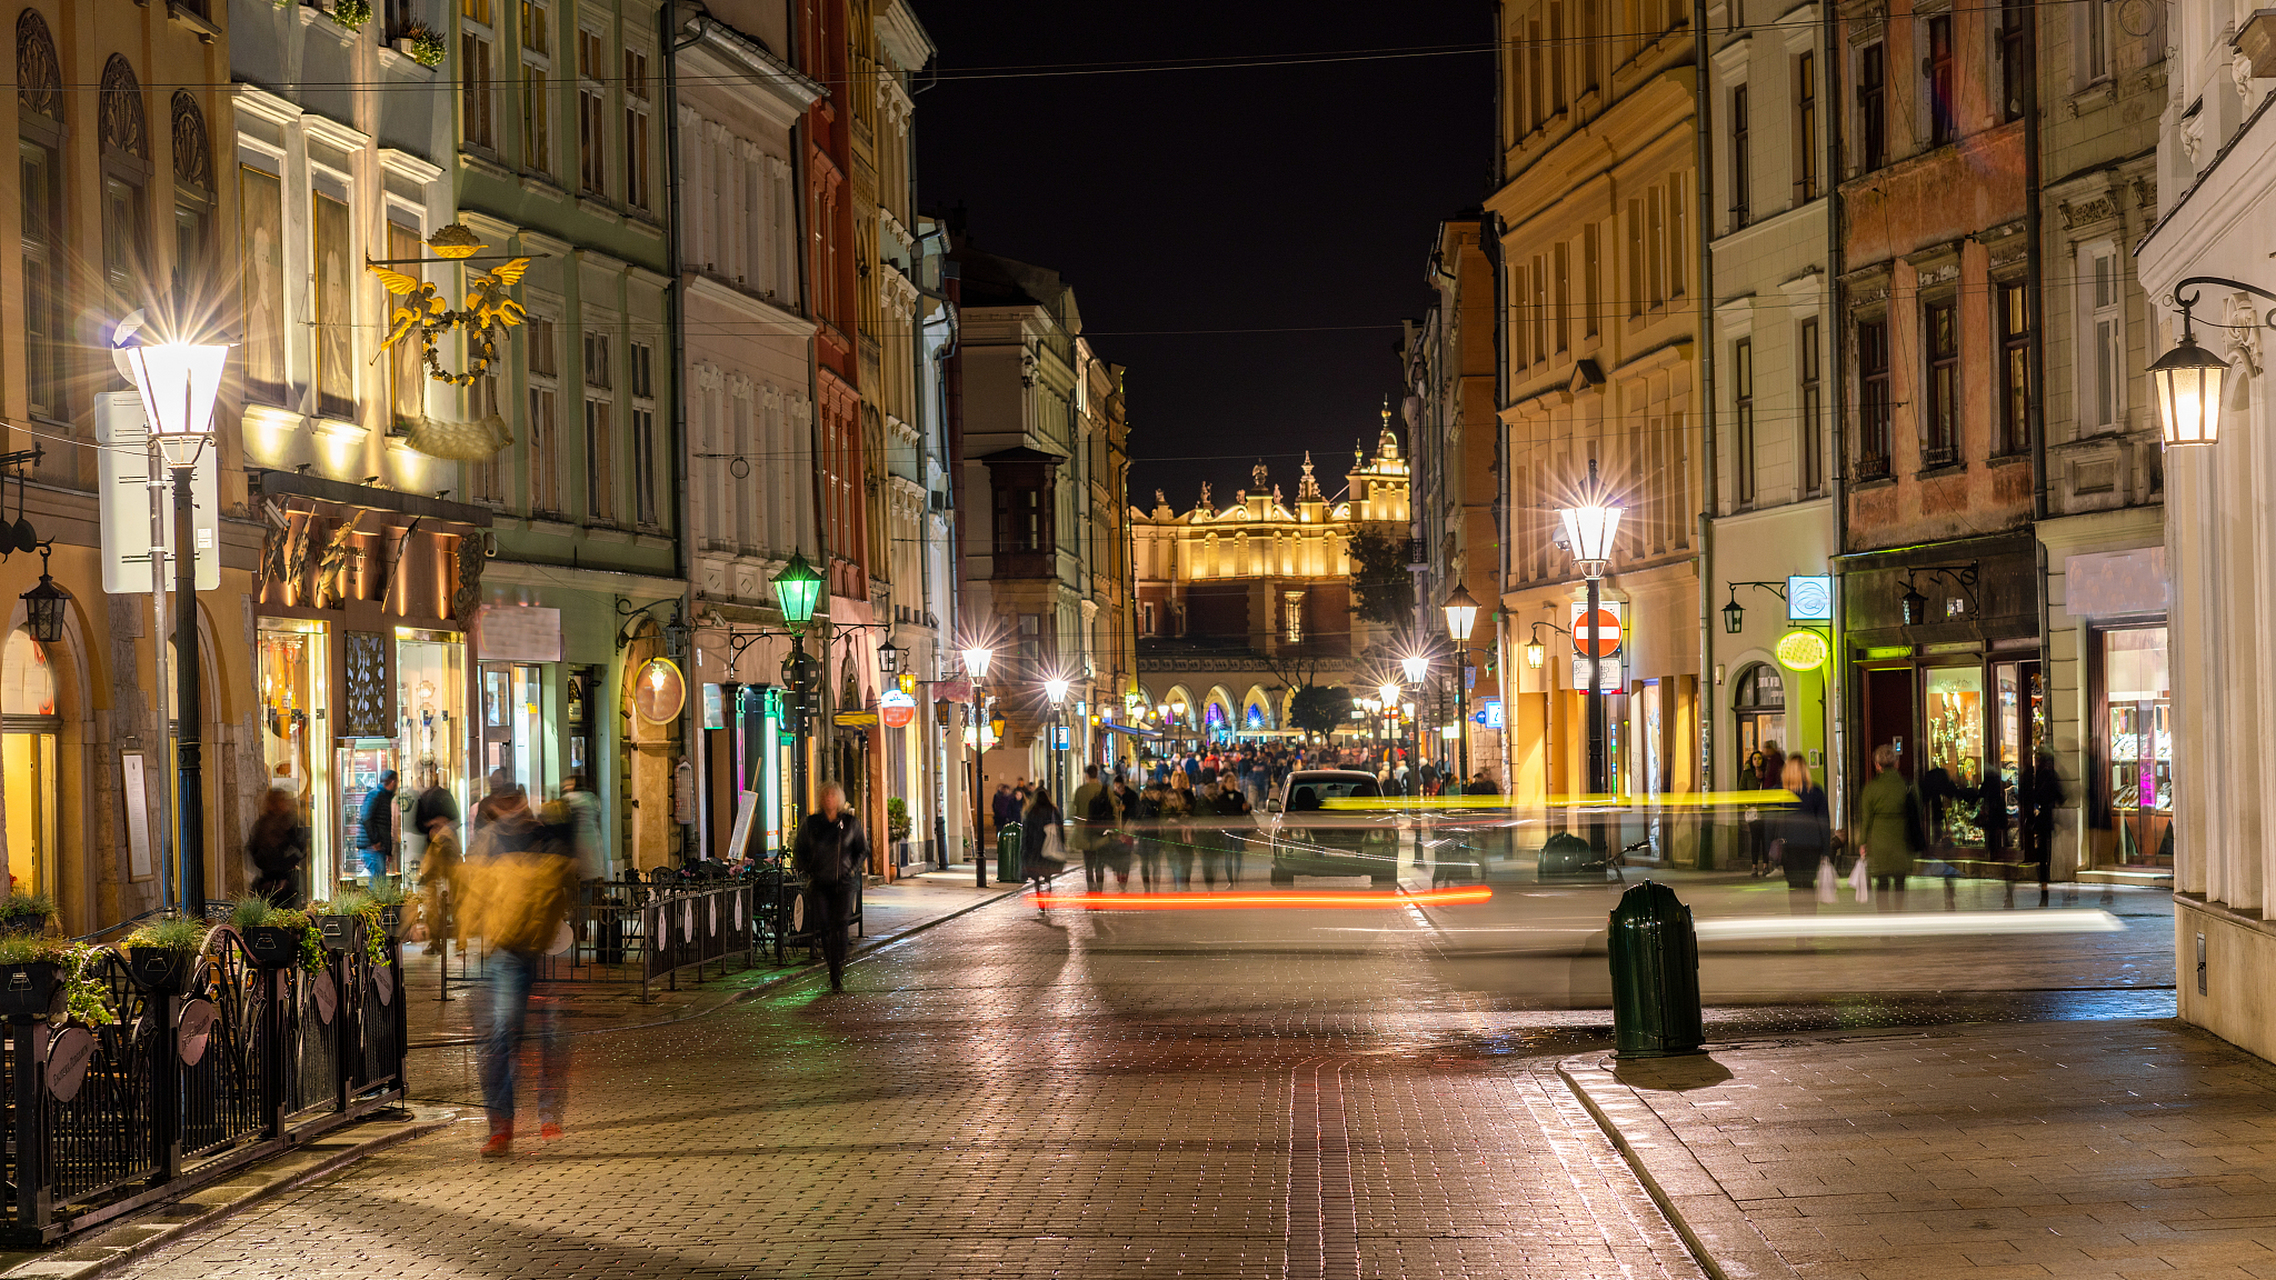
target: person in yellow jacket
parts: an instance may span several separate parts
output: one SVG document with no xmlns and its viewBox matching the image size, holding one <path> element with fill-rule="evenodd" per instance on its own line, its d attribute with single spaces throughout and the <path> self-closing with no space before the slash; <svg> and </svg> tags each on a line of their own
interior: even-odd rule
<svg viewBox="0 0 2276 1280">
<path fill-rule="evenodd" d="M 489 947 L 490 1025 L 483 1041 L 480 1073 L 490 1125 L 483 1156 L 509 1155 L 514 1134 L 517 1059 L 525 1034 L 538 1043 L 536 1090 L 541 1139 L 559 1138 L 565 1111 L 568 1053 L 550 1000 L 531 998 L 537 971 L 546 956 L 558 951 L 580 886 L 567 832 L 534 816 L 519 785 L 493 795 L 495 815 L 478 833 L 460 872 L 465 897 L 457 918 L 460 939 L 478 935 Z"/>
</svg>

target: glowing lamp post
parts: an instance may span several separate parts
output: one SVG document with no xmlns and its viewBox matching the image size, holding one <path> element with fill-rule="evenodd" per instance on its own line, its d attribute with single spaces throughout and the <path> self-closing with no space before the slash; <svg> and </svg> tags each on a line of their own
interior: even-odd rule
<svg viewBox="0 0 2276 1280">
<path fill-rule="evenodd" d="M 824 581 L 800 552 L 795 551 L 781 572 L 771 580 L 780 613 L 792 637 L 792 653 L 784 665 L 785 686 L 791 692 L 795 730 L 793 786 L 802 807 L 808 804 L 809 698 L 813 681 L 810 660 L 803 647 L 804 631 L 811 625 Z"/>
<path fill-rule="evenodd" d="M 1457 687 L 1459 750 L 1457 782 L 1466 784 L 1470 776 L 1467 696 L 1468 644 L 1480 605 L 1460 583 L 1442 605 L 1449 636 L 1456 650 L 1455 678 Z"/>
<path fill-rule="evenodd" d="M 1053 778 L 1058 792 L 1056 800 L 1063 810 L 1067 802 L 1067 782 L 1063 748 L 1060 744 L 1060 732 L 1064 725 L 1064 707 L 1072 682 L 1060 677 L 1051 677 L 1044 680 L 1044 690 L 1052 711 L 1052 738 Z"/>
<path fill-rule="evenodd" d="M 201 725 L 197 620 L 193 478 L 198 459 L 211 438 L 213 415 L 228 351 L 227 345 L 176 342 L 123 347 L 117 352 L 139 391 L 155 455 L 169 471 L 173 485 L 177 598 L 176 637 L 178 721 L 178 772 L 177 847 L 179 905 L 184 914 L 202 919 L 206 903 L 203 848 Z"/>
<path fill-rule="evenodd" d="M 1588 791 L 1600 795 L 1610 792 L 1606 711 L 1601 679 L 1602 641 L 1596 624 L 1600 610 L 1600 583 L 1606 572 L 1624 508 L 1609 501 L 1598 477 L 1596 463 L 1592 459 L 1581 503 L 1560 510 L 1560 517 L 1571 551 L 1587 583 L 1584 651 L 1589 658 L 1588 713 Z"/>
<path fill-rule="evenodd" d="M 973 857 L 977 888 L 987 888 L 987 862 L 982 843 L 985 833 L 983 817 L 984 765 L 987 742 L 986 714 L 987 703 L 981 691 L 992 663 L 992 649 L 976 644 L 964 648 L 961 653 L 965 669 L 973 684 L 971 697 L 974 757 L 972 774 L 973 818 Z"/>
</svg>

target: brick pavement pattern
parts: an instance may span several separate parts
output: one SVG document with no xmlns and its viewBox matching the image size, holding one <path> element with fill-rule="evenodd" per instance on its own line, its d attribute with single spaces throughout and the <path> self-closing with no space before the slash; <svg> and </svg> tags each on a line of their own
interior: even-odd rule
<svg viewBox="0 0 2276 1280">
<path fill-rule="evenodd" d="M 1707 1058 L 1611 1067 L 1600 1054 L 1567 1061 L 1566 1070 L 1595 1100 L 1659 1184 L 1721 1259 L 1762 1251 L 1757 1277 L 1789 1272 L 1813 1280 L 1910 1280 L 1917 1277 L 2185 1277 L 2202 1280 L 2276 1277 L 2276 1068 L 2172 1020 L 1982 1026 L 1717 1049 Z M 1716 1201 L 1736 1210 L 1719 1222 Z"/>
<path fill-rule="evenodd" d="M 1696 1277 L 1702 1274 L 1613 1147 L 1538 1055 L 1578 1047 L 1555 1028 L 1513 1029 L 1481 999 L 1440 982 L 1427 927 L 1363 935 L 1318 933 L 1297 913 L 1137 916 L 1036 911 L 1013 899 L 884 949 L 849 972 L 849 993 L 833 998 L 812 977 L 685 1024 L 578 1038 L 565 1137 L 543 1144 L 526 1132 L 510 1160 L 477 1159 L 483 1125 L 475 1118 L 143 1260 L 125 1274 L 149 1277 L 641 1277 L 645 1280 L 852 1276 Z M 427 1097 L 478 1102 L 472 1050 L 452 1046 L 418 1054 L 414 1074 Z"/>
</svg>

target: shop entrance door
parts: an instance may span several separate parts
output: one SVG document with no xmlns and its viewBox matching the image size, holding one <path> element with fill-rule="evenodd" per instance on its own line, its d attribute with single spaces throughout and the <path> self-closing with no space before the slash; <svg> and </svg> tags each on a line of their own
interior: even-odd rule
<svg viewBox="0 0 2276 1280">
<path fill-rule="evenodd" d="M 21 893 L 55 895 L 56 814 L 59 791 L 56 742 L 60 724 L 56 711 L 54 675 L 45 648 L 19 628 L 7 637 L 3 686 L 0 691 L 0 764 L 4 764 L 9 873 Z"/>
<path fill-rule="evenodd" d="M 1898 765 L 1900 771 L 1909 781 L 1914 775 L 1914 758 L 1917 753 L 1913 723 L 1913 671 L 1909 668 L 1865 670 L 1865 741 L 1861 745 L 1856 776 L 1858 786 L 1872 777 L 1872 753 L 1881 745 L 1895 741 L 1899 744 Z"/>
<path fill-rule="evenodd" d="M 546 793 L 548 763 L 544 730 L 544 667 L 538 664 L 485 663 L 481 666 L 484 709 L 484 768 L 494 774 L 502 769 L 510 780 L 523 786 L 534 806 Z"/>
<path fill-rule="evenodd" d="M 2022 847 L 2021 797 L 2029 794 L 2036 750 L 2045 740 L 2046 720 L 2040 663 L 2033 661 L 1994 663 L 1993 670 L 1996 701 L 1992 726 L 1994 765 L 1985 783 L 1986 846 L 1993 857 L 2003 857 Z"/>
</svg>

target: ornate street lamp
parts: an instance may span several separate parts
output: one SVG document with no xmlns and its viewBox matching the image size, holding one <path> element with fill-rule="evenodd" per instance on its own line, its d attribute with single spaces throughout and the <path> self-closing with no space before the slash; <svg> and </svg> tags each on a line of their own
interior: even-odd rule
<svg viewBox="0 0 2276 1280">
<path fill-rule="evenodd" d="M 1602 686 L 1602 642 L 1597 621 L 1600 610 L 1600 584 L 1607 571 L 1624 508 L 1610 500 L 1599 479 L 1596 461 L 1592 460 L 1580 503 L 1560 510 L 1560 518 L 1577 565 L 1587 582 L 1584 622 L 1576 629 L 1576 643 L 1585 626 L 1588 639 L 1585 651 L 1589 659 L 1589 683 L 1587 691 L 1588 751 L 1588 785 L 1590 793 L 1600 795 L 1611 791 L 1605 702 Z"/>
<path fill-rule="evenodd" d="M 136 385 L 147 420 L 153 452 L 171 473 L 174 500 L 177 608 L 176 628 L 177 756 L 179 791 L 177 848 L 179 907 L 190 918 L 202 918 L 205 911 L 202 774 L 193 482 L 197 461 L 211 438 L 214 409 L 229 349 L 227 345 L 172 342 L 118 347 L 116 354 Z M 140 311 L 118 325 L 113 341 L 123 343 L 142 327 Z"/>
<path fill-rule="evenodd" d="M 900 674 L 903 660 L 909 650 L 895 644 L 889 638 L 877 648 L 877 661 L 880 674 L 889 681 Z"/>
<path fill-rule="evenodd" d="M 1456 650 L 1455 677 L 1457 689 L 1459 742 L 1458 781 L 1466 783 L 1470 776 L 1467 695 L 1468 644 L 1480 606 L 1463 585 L 1458 583 L 1442 606 L 1450 638 Z"/>
<path fill-rule="evenodd" d="M 1062 677 L 1053 676 L 1044 681 L 1044 691 L 1052 709 L 1052 738 L 1053 776 L 1057 792 L 1057 800 L 1063 810 L 1068 801 L 1064 749 L 1061 745 L 1061 731 L 1065 726 L 1064 708 L 1072 682 Z"/>
<path fill-rule="evenodd" d="M 983 847 L 985 829 L 983 812 L 984 762 L 987 746 L 986 701 L 981 691 L 992 663 L 993 653 L 987 645 L 971 644 L 960 650 L 964 668 L 972 683 L 971 706 L 974 757 L 971 786 L 973 801 L 973 858 L 975 866 L 976 888 L 987 888 L 987 862 Z"/>
<path fill-rule="evenodd" d="M 792 785 L 802 808 L 808 803 L 809 707 L 812 678 L 809 659 L 803 647 L 804 632 L 812 622 L 824 581 L 800 552 L 794 550 L 793 555 L 771 582 L 783 620 L 791 633 L 792 651 L 784 666 L 789 678 L 784 682 L 792 692 L 795 736 Z"/>
<path fill-rule="evenodd" d="M 1730 598 L 1728 603 L 1722 607 L 1721 612 L 1725 628 L 1727 634 L 1736 635 L 1742 633 L 1744 621 L 1744 608 L 1735 600 L 1736 585 L 1730 586 Z"/>
<path fill-rule="evenodd" d="M 40 545 L 42 569 L 38 584 L 21 596 L 26 612 L 26 629 L 33 640 L 43 643 L 56 643 L 62 639 L 68 604 L 72 597 L 66 590 L 55 585 L 48 571 L 48 558 L 51 552 L 51 542 Z"/>
</svg>

